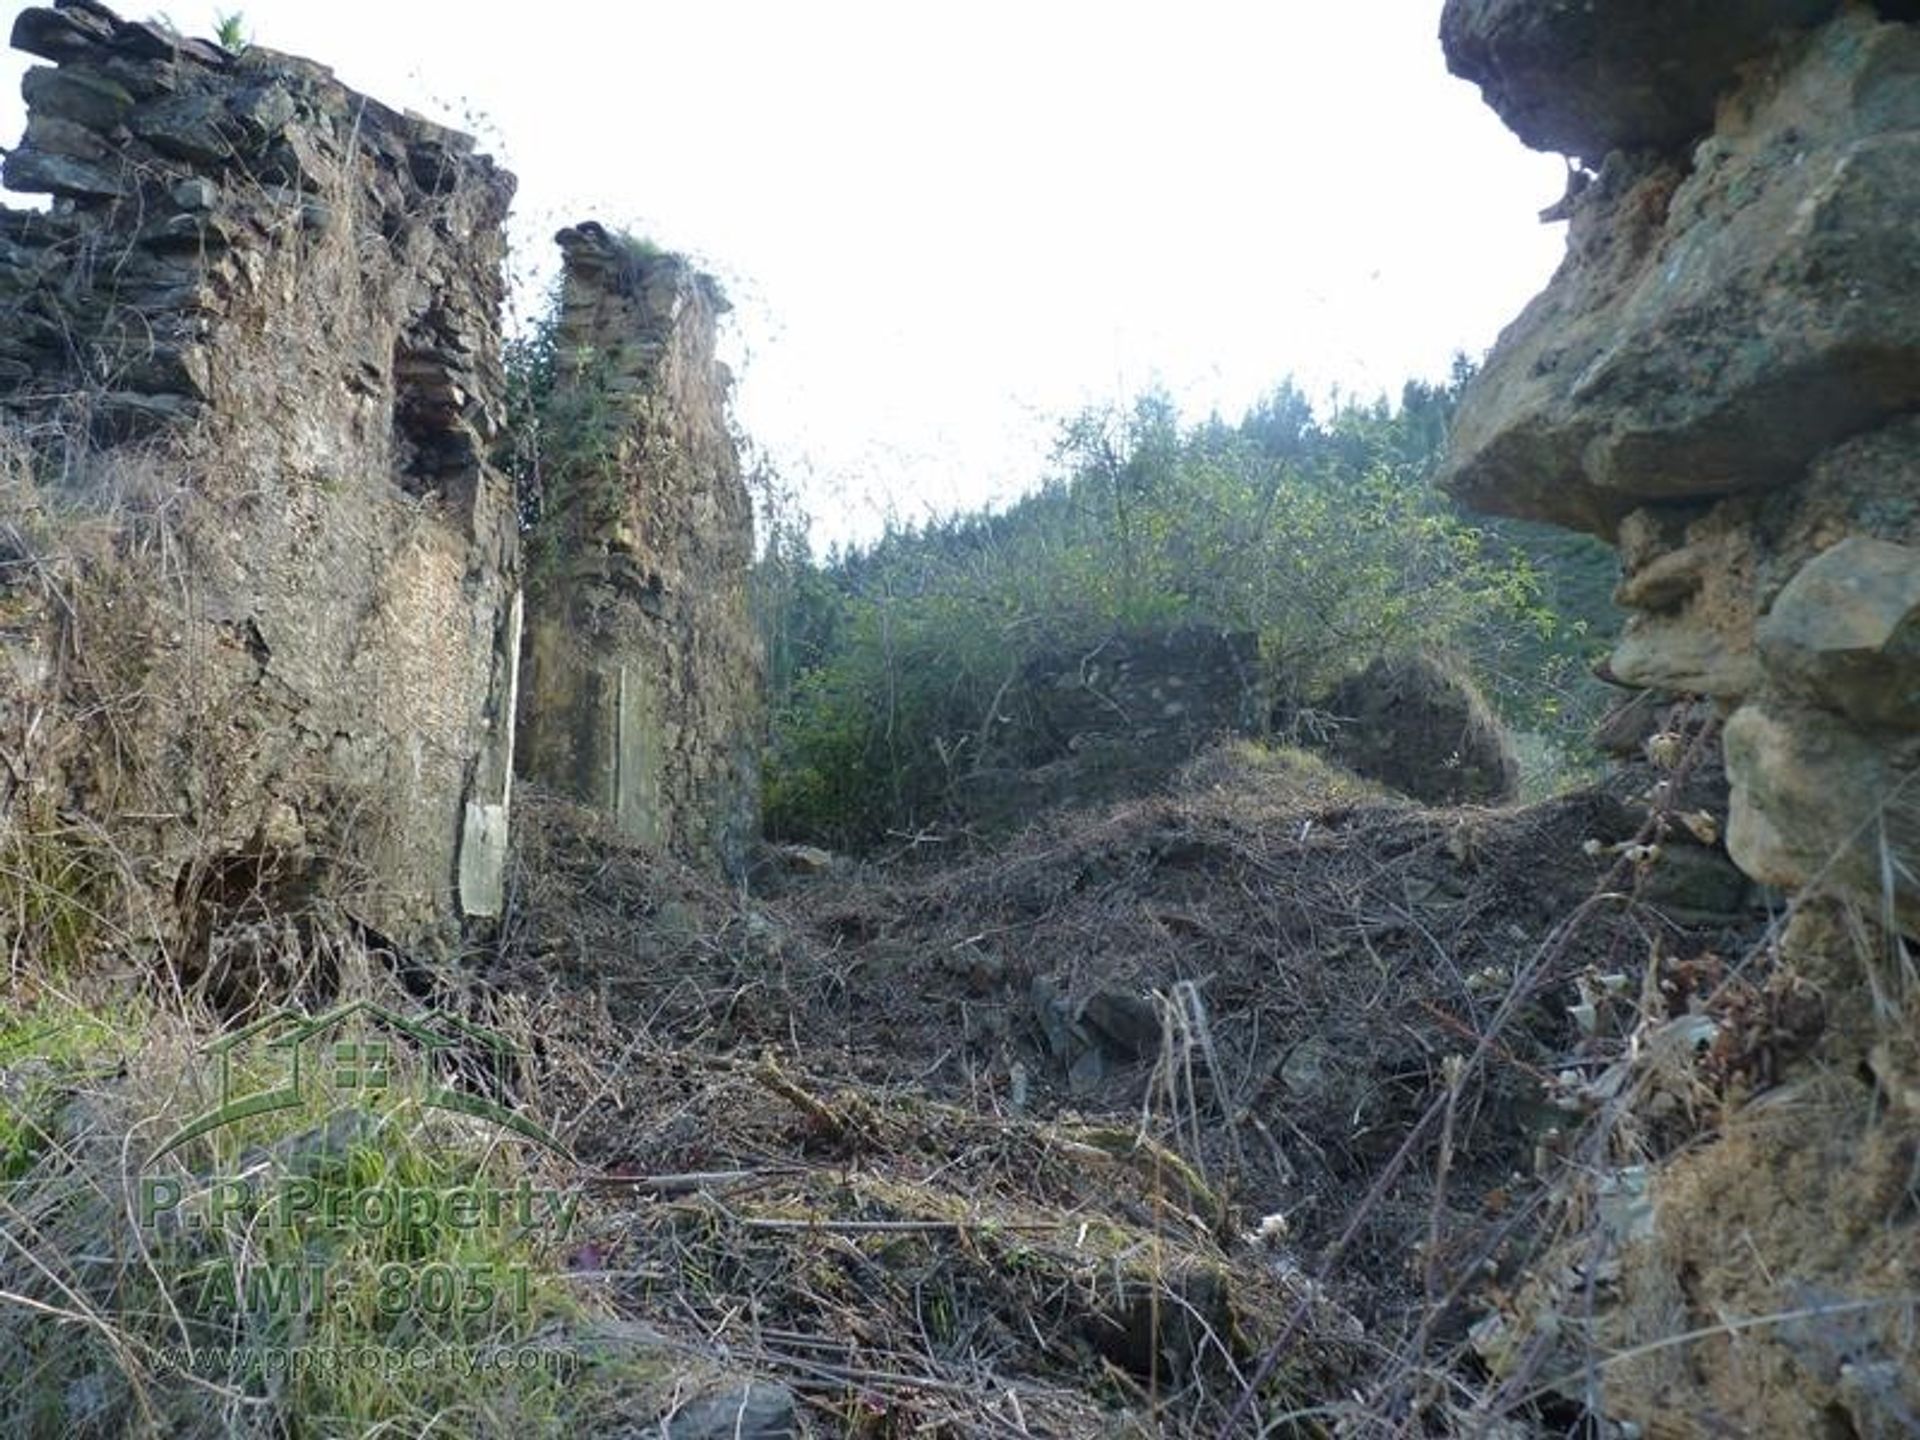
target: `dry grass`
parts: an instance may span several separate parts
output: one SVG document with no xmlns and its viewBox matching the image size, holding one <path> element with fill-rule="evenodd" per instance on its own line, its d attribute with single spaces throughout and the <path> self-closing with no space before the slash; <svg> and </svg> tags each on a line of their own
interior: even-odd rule
<svg viewBox="0 0 1920 1440">
<path fill-rule="evenodd" d="M 418 1107 L 405 1077 L 432 1063 L 400 1034 L 383 1030 L 393 1098 L 342 1099 L 317 1086 L 303 1109 L 235 1122 L 158 1159 L 157 1141 L 219 1098 L 207 1044 L 230 1028 L 206 1008 L 98 971 L 76 982 L 16 973 L 0 1013 L 0 1374 L 0 1423 L 25 1436 L 230 1435 L 356 1436 L 383 1431 L 510 1436 L 576 1434 L 596 1416 L 666 1414 L 677 1390 L 692 1393 L 727 1373 L 722 1350 L 677 1338 L 623 1335 L 611 1323 L 619 1292 L 578 1229 L 514 1221 L 471 1228 L 437 1220 L 352 1228 L 275 1224 L 272 1210 L 246 1205 L 218 1222 L 208 1215 L 224 1180 L 243 1175 L 268 1200 L 298 1182 L 343 1200 L 397 1185 L 444 1195 L 482 1183 L 504 1192 L 524 1183 L 581 1199 L 580 1175 L 570 1166 L 486 1123 Z M 439 1268 L 471 1278 L 477 1267 L 501 1293 L 496 1305 L 442 1312 L 420 1290 L 389 1306 L 389 1268 L 413 1280 Z M 341 998 L 368 997 L 405 1014 L 416 1007 L 374 958 L 357 951 L 306 977 Z M 558 1357 L 559 1367 L 466 1373 L 457 1359 L 502 1351 Z M 274 1303 L 276 1285 L 318 1263 L 326 1268 L 325 1302 Z M 469 994 L 471 1012 L 531 1045 L 529 1016 Z M 157 1221 L 141 1213 L 146 1185 L 176 1183 L 185 1202 Z M 583 1226 L 595 1235 L 626 1219 L 620 1206 L 589 1196 Z M 550 1039 L 545 1070 L 560 1077 L 590 1073 L 582 1059 Z M 540 1094 L 529 1080 L 510 1096 L 516 1107 L 540 1115 Z M 335 1371 L 323 1362 L 347 1354 L 381 1362 Z M 455 1364 L 423 1369 L 409 1358 L 438 1356 Z M 459 999 L 442 994 L 436 1014 L 449 1014 Z"/>
<path fill-rule="evenodd" d="M 1738 947 L 1739 934 L 1689 931 L 1634 899 L 1640 872 L 1627 847 L 1654 833 L 1616 800 L 1588 793 L 1517 811 L 1427 810 L 1391 800 L 1321 764 L 1239 750 L 1204 757 L 1170 795 L 1044 818 L 1005 849 L 935 863 L 841 864 L 827 876 L 767 883 L 755 904 L 627 846 L 590 817 L 532 797 L 521 818 L 520 863 L 501 980 L 605 1017 L 606 1044 L 633 1079 L 604 1089 L 581 1148 L 616 1170 L 737 1176 L 747 1195 L 683 1201 L 696 1259 L 651 1272 L 630 1301 L 662 1324 L 675 1312 L 791 1380 L 794 1336 L 842 1368 L 806 1382 L 822 1397 L 870 1394 L 961 1435 L 1003 1433 L 1000 1417 L 928 1401 L 929 1377 L 987 1394 L 1040 1377 L 1096 1406 L 1031 1434 L 1102 1434 L 1125 1422 L 1153 1434 L 1418 1433 L 1486 1401 L 1467 1325 L 1538 1256 L 1556 1162 L 1580 1118 L 1558 1104 L 1564 1070 L 1601 1070 L 1623 1034 L 1586 1035 L 1569 1011 L 1620 974 L 1639 976 L 1656 942 L 1669 957 Z M 976 1240 L 996 1223 L 1051 1214 L 1125 1234 L 1147 1218 L 1162 1264 L 1160 1322 L 1189 1309 L 1173 1279 L 1204 1255 L 1228 1293 L 1260 1296 L 1213 1371 L 1173 1384 L 1060 1345 L 1066 1276 L 1013 1305 L 980 1297 L 1007 1257 Z M 1157 1006 L 1159 1044 L 1076 1081 L 1049 1043 L 1036 995 L 1061 995 L 1072 1013 L 1100 992 L 1133 994 Z M 1087 1128 L 1157 1156 L 1152 1203 L 1080 1164 L 1077 1187 L 1049 1188 L 1059 1156 L 1077 1157 Z M 959 1349 L 900 1302 L 893 1270 L 851 1254 L 886 1237 L 925 1295 L 964 1293 Z M 764 1083 L 770 1062 L 818 1106 Z M 1501 1405 L 1538 1416 L 1539 1397 L 1514 1392 Z M 771 1230 L 754 1220 L 805 1218 L 809 1228 Z"/>
<path fill-rule="evenodd" d="M 293 904 L 269 869 L 232 869 L 230 838 L 205 828 L 155 885 L 138 842 L 88 816 L 162 811 L 183 783 L 219 812 L 218 774 L 143 761 L 124 722 L 152 705 L 129 613 L 179 582 L 185 488 L 161 451 L 89 452 L 63 429 L 57 471 L 0 448 L 0 628 L 11 645 L 43 638 L 52 681 L 0 698 L 0 937 L 7 951 L 0 1299 L 1 1419 L 36 1433 L 360 1433 L 368 1424 L 480 1434 L 595 1433 L 660 1415 L 713 1376 L 751 1374 L 791 1387 L 811 1430 L 844 1436 L 1426 1434 L 1572 1427 L 1600 1391 L 1664 1378 L 1765 1336 L 1865 1353 L 1912 1319 L 1911 1223 L 1887 1224 L 1881 1245 L 1799 1254 L 1836 1286 L 1861 1252 L 1890 1266 L 1871 1294 L 1799 1303 L 1709 1268 L 1715 1313 L 1677 1284 L 1620 1327 L 1622 1254 L 1656 1173 L 1680 1196 L 1666 1274 L 1713 1250 L 1716 1195 L 1787 1164 L 1787 1136 L 1818 1128 L 1831 1182 L 1750 1186 L 1784 1211 L 1807 1193 L 1862 1230 L 1913 1202 L 1911 1129 L 1878 1121 L 1915 1084 L 1913 959 L 1862 919 L 1808 947 L 1859 973 L 1805 976 L 1782 961 L 1781 931 L 1691 929 L 1636 899 L 1646 852 L 1694 808 L 1711 736 L 1680 752 L 1648 816 L 1597 792 L 1512 811 L 1418 809 L 1302 757 L 1241 750 L 1202 757 L 1172 793 L 1042 820 L 999 851 L 839 869 L 747 898 L 631 847 L 594 819 L 532 797 L 521 813 L 513 906 L 490 964 L 488 1010 L 541 1052 L 520 1102 L 564 1118 L 588 1172 L 582 1243 L 535 1259 L 555 1281 L 542 1334 L 587 1359 L 591 1382 L 575 1386 L 279 1385 L 256 1357 L 285 1338 L 253 1316 L 198 1330 L 176 1292 L 216 1256 L 154 1244 L 131 1219 L 138 1144 L 202 1085 L 198 1046 L 271 999 L 391 991 L 340 914 Z M 1076 1072 L 1048 1021 L 1117 994 L 1148 1008 L 1156 1040 Z M 386 1135 L 381 1163 L 527 1168 L 533 1158 L 407 1126 Z M 235 1365 L 190 1376 L 170 1354 L 179 1341 L 238 1343 Z M 269 1258 L 246 1232 L 220 1240 L 242 1270 Z M 386 1338 L 364 1306 L 344 1318 L 348 1336 Z M 1774 1347 L 1763 1352 L 1775 1389 L 1795 1383 Z M 1832 1048 L 1833 1034 L 1877 1037 L 1877 1050 Z M 193 711 L 182 728 L 218 734 L 220 715 Z M 442 968 L 440 999 L 477 990 Z M 1848 994 L 1873 1014 L 1829 1013 Z"/>
<path fill-rule="evenodd" d="M 166 1303 L 169 1258 L 128 1232 L 126 1138 L 187 1107 L 192 1047 L 218 1023 L 192 996 L 148 986 L 135 1020 L 84 1022 L 108 1038 L 53 1071 L 0 1063 L 11 1099 L 31 1094 L 37 1133 L 9 1196 L 8 1233 L 34 1238 L 0 1257 L 0 1340 L 37 1382 L 41 1406 L 87 1403 L 97 1433 L 216 1422 L 238 1433 L 349 1433 L 354 1422 L 438 1423 L 467 1433 L 603 1433 L 743 1374 L 789 1388 L 808 1433 L 872 1437 L 1517 1434 L 1567 1427 L 1595 1386 L 1659 1372 L 1703 1348 L 1783 1335 L 1880 1335 L 1913 1294 L 1897 1277 L 1871 1296 L 1750 1309 L 1702 1324 L 1677 1292 L 1656 1323 L 1626 1336 L 1611 1320 L 1622 1230 L 1653 1170 L 1698 1152 L 1740 1097 L 1766 1088 L 1794 1129 L 1816 1097 L 1800 1076 L 1816 1034 L 1775 972 L 1777 946 L 1752 932 L 1691 932 L 1634 898 L 1643 860 L 1670 814 L 1579 795 L 1516 812 L 1394 803 L 1322 766 L 1247 752 L 1213 754 L 1171 794 L 1045 820 L 997 853 L 938 864 L 845 865 L 751 901 L 627 844 L 597 819 L 528 795 L 487 1014 L 526 1039 L 540 1061 L 518 1101 L 565 1122 L 586 1183 L 581 1232 L 563 1256 L 552 1335 L 587 1360 L 589 1380 L 561 1394 L 410 1386 L 290 1392 L 252 1370 L 187 1380 L 163 1358 L 184 1322 Z M 1039 996 L 1140 998 L 1156 1018 L 1157 1043 L 1071 1078 L 1039 1017 Z M 344 941 L 283 968 L 313 998 L 378 984 L 379 968 Z M 112 1016 L 14 947 L 14 1012 Z M 1865 1169 L 1842 1122 L 1857 1084 L 1832 1070 L 1824 1129 L 1867 1188 L 1898 1188 L 1898 1146 Z M 46 897 L 121 862 L 12 862 Z M 86 919 L 16 901 L 15 935 Z M 1868 1216 L 1876 1199 L 1849 1181 L 1834 1212 Z M 1671 797 L 1686 793 L 1687 759 L 1668 777 Z M 452 971 L 435 982 L 451 997 L 470 990 Z"/>
</svg>

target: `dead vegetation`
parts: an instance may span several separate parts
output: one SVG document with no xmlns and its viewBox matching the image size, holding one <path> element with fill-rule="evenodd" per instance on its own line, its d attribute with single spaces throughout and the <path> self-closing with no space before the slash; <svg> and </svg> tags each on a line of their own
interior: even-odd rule
<svg viewBox="0 0 1920 1440">
<path fill-rule="evenodd" d="M 590 815 L 531 796 L 521 808 L 514 895 L 495 983 L 538 995 L 551 1032 L 613 1059 L 579 1108 L 581 1155 L 647 1199 L 610 1211 L 604 1259 L 630 1314 L 695 1337 L 807 1395 L 825 1434 L 1422 1434 L 1473 1413 L 1488 1388 L 1468 1327 L 1538 1259 L 1551 1192 L 1587 1114 L 1565 1087 L 1618 1052 L 1630 1025 L 1592 1000 L 1639 988 L 1654 956 L 1676 973 L 1746 951 L 1759 916 L 1686 927 L 1638 897 L 1660 830 L 1643 809 L 1596 790 L 1517 810 L 1427 809 L 1392 799 L 1306 756 L 1239 746 L 1202 756 L 1168 794 L 1043 818 L 1001 851 L 861 864 L 800 852 L 770 853 L 751 902 L 627 845 Z M 1546 1425 L 1561 1399 L 1520 1390 L 1502 1407 Z"/>
<path fill-rule="evenodd" d="M 469 1416 L 482 1433 L 649 1433 L 748 1378 L 819 1436 L 1588 1434 L 1595 1387 L 1664 1386 L 1678 1366 L 1766 1326 L 1828 1346 L 1832 1375 L 1815 1385 L 1766 1348 L 1770 1394 L 1844 1397 L 1841 1370 L 1906 1404 L 1880 1359 L 1911 1312 L 1910 1225 L 1860 1243 L 1912 1190 L 1910 1128 L 1875 1126 L 1861 1064 L 1895 1097 L 1914 1073 L 1908 1051 L 1826 1055 L 1834 994 L 1903 1014 L 1913 991 L 1894 956 L 1871 985 L 1783 968 L 1763 910 L 1703 916 L 1662 900 L 1668 857 L 1714 840 L 1711 719 L 1656 735 L 1656 764 L 1610 786 L 1519 809 L 1422 808 L 1297 752 L 1233 746 L 1202 756 L 1163 794 L 1046 816 L 993 852 L 922 835 L 879 863 L 773 849 L 746 891 L 729 889 L 623 839 L 592 814 L 523 792 L 503 933 L 457 973 L 401 969 L 444 1001 L 481 990 L 524 1015 L 541 1055 L 518 1100 L 567 1124 L 588 1196 L 577 1244 L 548 1258 L 572 1299 L 555 1341 L 592 1368 L 568 1394 L 497 1394 Z M 143 893 L 118 842 L 21 800 L 2 832 L 11 1008 L 24 1012 L 47 987 L 46 957 L 145 953 L 127 907 Z M 245 983 L 335 995 L 341 970 L 316 947 L 337 921 L 291 906 L 263 872 L 220 872 L 230 884 L 197 960 L 163 949 L 157 986 L 212 1026 L 217 956 L 280 955 L 286 975 L 250 964 Z M 1645 1239 L 1652 1173 L 1719 1131 L 1736 1139 L 1670 1191 L 1665 1273 L 1683 1277 L 1715 1231 L 1723 1188 L 1752 1186 L 1751 1233 L 1803 1256 L 1811 1287 L 1800 1297 L 1712 1268 L 1671 1293 L 1624 1295 L 1623 1244 Z M 101 1425 L 146 1392 L 200 1414 L 158 1359 L 161 1339 L 113 1321 L 114 1268 L 87 1270 L 85 1226 L 112 1232 L 96 1206 L 60 1232 L 51 1272 L 89 1304 L 55 1320 L 14 1310 L 16 1338 L 47 1324 L 95 1324 L 88 1366 L 126 1369 Z M 76 1160 L 111 1132 L 128 1099 L 126 1066 L 49 1124 L 20 1182 L 97 1173 Z M 1808 1185 L 1780 1136 L 1803 1122 L 1821 1125 L 1834 1245 L 1771 1224 Z M 218 1398 L 251 1424 L 277 1424 L 252 1375 L 229 1376 Z M 1864 1246 L 1887 1273 L 1861 1293 L 1847 1275 Z M 369 1395 L 337 1413 L 413 1413 L 401 1397 Z M 1738 1394 L 1740 1365 L 1707 1362 L 1718 1384 Z M 36 1274 L 14 1291 L 55 1305 Z M 1854 1015 L 1847 1033 L 1898 1033 Z"/>
</svg>

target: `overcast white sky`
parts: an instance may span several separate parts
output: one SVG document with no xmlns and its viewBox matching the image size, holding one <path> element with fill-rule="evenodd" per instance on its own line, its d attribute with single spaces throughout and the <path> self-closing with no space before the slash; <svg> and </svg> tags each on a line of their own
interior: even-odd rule
<svg viewBox="0 0 1920 1440">
<path fill-rule="evenodd" d="M 346 82 L 389 103 L 474 129 L 520 178 L 516 242 L 524 271 L 548 270 L 552 230 L 594 216 L 691 253 L 724 279 L 737 304 L 731 342 L 743 425 L 806 489 L 823 538 L 871 533 L 888 511 L 908 519 L 1019 493 L 1039 478 L 1058 416 L 1160 382 L 1196 417 L 1237 412 L 1291 371 L 1310 392 L 1396 393 L 1407 376 L 1440 377 L 1457 348 L 1477 356 L 1545 281 L 1563 248 L 1563 229 L 1534 219 L 1563 189 L 1563 163 L 1522 149 L 1466 84 L 1448 77 L 1435 35 L 1441 0 L 1185 0 L 1156 4 L 975 0 L 963 5 L 732 0 L 488 6 L 437 0 L 252 0 L 242 8 L 255 41 L 328 62 Z M 30 61 L 10 52 L 0 137 L 21 133 L 16 76 Z M 215 11 L 171 0 L 170 18 L 192 34 L 212 31 Z"/>
</svg>

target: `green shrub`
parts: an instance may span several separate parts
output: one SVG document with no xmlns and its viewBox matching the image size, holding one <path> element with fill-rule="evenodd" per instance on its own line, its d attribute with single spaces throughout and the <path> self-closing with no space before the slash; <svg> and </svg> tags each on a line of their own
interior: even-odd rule
<svg viewBox="0 0 1920 1440">
<path fill-rule="evenodd" d="M 33 1170 L 59 1128 L 58 1108 L 80 1087 L 112 1073 L 138 1044 L 146 1009 L 138 1000 L 89 1006 L 60 988 L 42 988 L 30 999 L 15 995 L 0 1010 L 0 1184 L 14 1181 Z"/>
<path fill-rule="evenodd" d="M 768 647 L 781 658 L 764 806 L 773 833 L 855 846 L 938 822 L 953 781 L 975 766 L 1005 763 L 1006 705 L 1031 659 L 1127 629 L 1197 622 L 1259 634 L 1266 682 L 1274 692 L 1309 697 L 1376 656 L 1394 650 L 1443 647 L 1491 662 L 1553 633 L 1538 571 L 1517 548 L 1492 543 L 1426 483 L 1452 392 L 1411 386 L 1401 408 L 1347 407 L 1322 426 L 1292 387 L 1284 387 L 1236 427 L 1217 421 L 1183 429 L 1165 397 L 1147 394 L 1125 411 L 1087 412 L 1063 427 L 1055 479 L 1005 511 L 898 530 L 813 572 L 831 589 L 827 608 L 803 558 L 780 556 L 787 607 L 773 614 Z M 1540 682 L 1536 674 L 1486 686 L 1504 710 L 1521 708 Z"/>
</svg>

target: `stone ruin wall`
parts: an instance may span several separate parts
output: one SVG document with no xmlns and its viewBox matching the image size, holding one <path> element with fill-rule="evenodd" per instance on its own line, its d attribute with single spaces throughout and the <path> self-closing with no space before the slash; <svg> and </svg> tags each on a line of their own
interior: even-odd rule
<svg viewBox="0 0 1920 1440">
<path fill-rule="evenodd" d="M 505 217 L 514 182 L 461 135 L 352 92 L 320 65 L 253 46 L 240 54 L 118 17 L 89 0 L 21 13 L 12 42 L 48 63 L 27 72 L 28 132 L 4 164 L 8 187 L 50 195 L 48 211 L 0 211 L 0 402 L 6 432 L 0 515 L 0 825 L 77 816 L 149 900 L 155 937 L 199 967 L 211 936 L 322 901 L 402 947 L 444 947 L 501 910 L 521 627 L 519 514 L 511 480 L 490 461 L 505 414 L 500 335 Z M 688 590 L 743 591 L 751 521 L 710 397 L 665 390 L 630 397 L 671 434 L 682 404 L 700 461 L 685 483 L 722 482 L 716 495 L 648 490 L 634 498 L 628 521 L 674 606 Z M 676 609 L 680 646 L 635 647 L 632 685 L 669 735 L 712 729 L 741 776 L 756 672 L 743 654 L 711 689 L 703 668 L 724 626 Z M 644 768 L 649 803 L 678 806 L 712 777 Z M 671 842 L 698 828 L 676 811 L 639 831 Z M 660 322 L 626 310 L 605 324 L 633 323 L 636 358 Z M 731 794 L 723 830 L 739 844 L 752 810 Z M 675 303 L 704 303 L 692 280 L 673 270 Z M 543 732 L 537 695 L 521 717 L 537 742 Z"/>
<path fill-rule="evenodd" d="M 678 256 L 656 253 L 590 222 L 559 233 L 565 268 L 555 336 L 555 418 L 540 468 L 537 524 L 528 557 L 525 669 L 520 718 L 521 772 L 545 788 L 607 812 L 623 833 L 738 876 L 757 827 L 762 663 L 746 590 L 752 543 L 751 507 L 727 417 L 728 373 L 715 357 L 717 323 L 728 306 L 717 284 Z"/>
<path fill-rule="evenodd" d="M 1590 530 L 1617 544 L 1624 573 L 1616 598 L 1631 614 L 1611 668 L 1630 684 L 1715 696 L 1731 714 L 1725 739 L 1734 794 L 1728 847 L 1755 879 L 1792 888 L 1818 882 L 1920 930 L 1920 876 L 1884 873 L 1881 839 L 1912 856 L 1920 846 L 1920 394 L 1920 27 L 1880 18 L 1870 7 L 1783 1 L 1706 7 L 1699 16 L 1652 4 L 1616 6 L 1639 24 L 1516 1 L 1456 4 L 1446 10 L 1451 57 L 1525 138 L 1579 155 L 1593 177 L 1575 188 L 1567 258 L 1549 287 L 1505 333 L 1464 399 L 1445 485 L 1477 508 Z"/>
<path fill-rule="evenodd" d="M 0 371 L 13 432 L 30 444 L 40 557 L 63 573 L 49 589 L 45 565 L 10 568 L 11 744 L 33 731 L 62 750 L 28 757 L 34 780 L 137 856 L 161 910 L 176 909 L 189 933 L 325 897 L 396 942 L 447 936 L 462 913 L 497 910 L 501 854 L 488 808 L 506 803 L 516 536 L 510 485 L 485 459 L 500 413 L 501 228 L 513 183 L 463 137 L 353 93 L 321 66 L 256 47 L 238 55 L 79 3 L 21 13 L 13 44 L 52 63 L 26 73 L 27 136 L 5 161 L 7 185 L 52 196 L 51 210 L 0 215 Z M 78 725 L 33 725 L 63 713 Z"/>
<path fill-rule="evenodd" d="M 1740 1011 L 1711 1010 L 1727 1043 L 1764 1055 L 1772 1089 L 1726 1109 L 1714 1141 L 1650 1167 L 1645 1149 L 1602 1178 L 1601 1216 L 1620 1217 L 1600 1284 L 1535 1309 L 1526 1342 L 1545 1371 L 1587 1363 L 1564 1344 L 1591 1300 L 1590 1340 L 1629 1355 L 1607 1366 L 1589 1400 L 1642 1435 L 1912 1433 L 1920 1418 L 1909 1301 L 1920 1281 L 1912 1191 L 1920 1134 L 1920 1000 L 1912 946 L 1920 928 L 1920 214 L 1920 6 L 1795 0 L 1565 5 L 1538 0 L 1449 0 L 1441 27 L 1450 62 L 1529 144 L 1572 156 L 1567 257 L 1547 288 L 1504 333 L 1463 399 L 1443 484 L 1475 508 L 1589 530 L 1616 544 L 1623 572 L 1616 598 L 1631 614 L 1610 666 L 1627 683 L 1711 697 L 1725 721 L 1729 854 L 1754 879 L 1789 889 L 1792 905 Z M 1800 1315 L 1723 1331 L 1733 1319 Z M 1655 1131 L 1650 1111 L 1622 1122 Z M 1645 1206 L 1626 1201 L 1650 1177 Z"/>
</svg>

